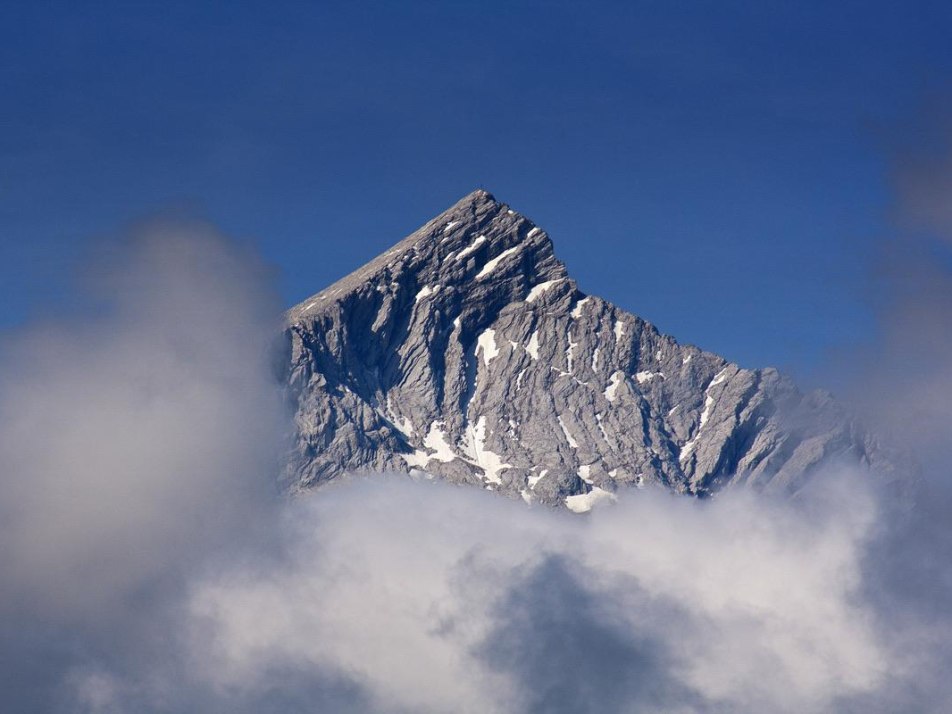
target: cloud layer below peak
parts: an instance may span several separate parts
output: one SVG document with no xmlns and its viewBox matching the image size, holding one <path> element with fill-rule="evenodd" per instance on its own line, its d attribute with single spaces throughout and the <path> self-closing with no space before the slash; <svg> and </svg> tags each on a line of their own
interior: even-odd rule
<svg viewBox="0 0 952 714">
<path fill-rule="evenodd" d="M 651 490 L 621 493 L 618 503 L 581 516 L 511 502 L 489 493 L 397 476 L 351 479 L 289 502 L 274 490 L 286 416 L 269 366 L 276 302 L 259 261 L 204 225 L 148 223 L 114 248 L 116 257 L 96 272 L 98 308 L 86 317 L 38 324 L 5 339 L 0 359 L 0 709 L 26 712 L 151 713 L 374 712 L 840 712 L 947 711 L 950 689 L 942 674 L 952 662 L 949 644 L 948 513 L 941 491 L 930 492 L 911 517 L 864 475 L 830 470 L 794 501 L 779 501 L 737 489 L 702 502 Z"/>
</svg>

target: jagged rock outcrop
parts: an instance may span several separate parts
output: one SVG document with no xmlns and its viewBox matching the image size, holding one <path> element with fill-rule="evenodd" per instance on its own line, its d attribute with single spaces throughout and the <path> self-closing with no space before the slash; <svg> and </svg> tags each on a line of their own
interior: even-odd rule
<svg viewBox="0 0 952 714">
<path fill-rule="evenodd" d="M 793 383 L 774 369 L 743 369 L 718 356 L 659 333 L 651 324 L 597 297 L 583 294 L 554 254 L 552 242 L 542 229 L 483 191 L 476 191 L 362 268 L 290 310 L 286 315 L 289 350 L 287 382 L 295 410 L 296 435 L 287 475 L 295 488 L 310 487 L 354 471 L 414 471 L 583 511 L 621 485 L 657 482 L 678 491 L 705 495 L 732 482 L 772 489 L 795 489 L 819 463 L 835 457 L 867 463 L 876 458 L 876 445 L 823 393 L 800 394 Z"/>
</svg>

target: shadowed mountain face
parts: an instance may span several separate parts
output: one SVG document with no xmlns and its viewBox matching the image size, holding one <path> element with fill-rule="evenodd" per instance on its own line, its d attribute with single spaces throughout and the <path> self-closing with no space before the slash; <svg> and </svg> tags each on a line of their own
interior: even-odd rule
<svg viewBox="0 0 952 714">
<path fill-rule="evenodd" d="M 748 370 L 658 332 L 651 324 L 597 297 L 583 294 L 554 254 L 552 242 L 544 231 L 484 191 L 476 191 L 362 268 L 287 312 L 290 358 L 287 379 L 295 411 L 296 434 L 287 474 L 293 488 L 307 488 L 356 470 L 417 472 L 582 511 L 623 485 L 657 482 L 677 491 L 704 495 L 735 482 L 767 489 L 795 490 L 821 461 L 838 458 L 867 463 L 878 460 L 877 448 L 823 392 L 803 395 L 775 369 Z"/>
</svg>

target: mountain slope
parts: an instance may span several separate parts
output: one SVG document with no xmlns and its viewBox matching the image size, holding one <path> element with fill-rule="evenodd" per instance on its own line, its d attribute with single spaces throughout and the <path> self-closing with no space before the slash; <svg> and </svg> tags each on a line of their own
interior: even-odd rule
<svg viewBox="0 0 952 714">
<path fill-rule="evenodd" d="M 866 463 L 877 458 L 875 442 L 858 430 L 825 393 L 800 394 L 790 380 L 772 369 L 748 370 L 658 332 L 651 324 L 601 299 L 583 294 L 556 257 L 547 233 L 484 191 L 476 191 L 362 268 L 288 311 L 289 355 L 287 379 L 295 411 L 296 434 L 287 474 L 294 487 L 306 488 L 351 471 L 419 471 L 456 482 L 470 483 L 524 498 L 583 511 L 621 485 L 659 482 L 676 491 L 707 494 L 729 483 L 751 483 L 769 489 L 795 489 L 820 461 L 838 457 Z"/>
</svg>

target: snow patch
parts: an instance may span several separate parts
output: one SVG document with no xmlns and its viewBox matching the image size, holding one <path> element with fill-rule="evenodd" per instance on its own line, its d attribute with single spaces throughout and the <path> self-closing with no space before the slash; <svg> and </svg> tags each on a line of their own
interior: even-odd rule
<svg viewBox="0 0 952 714">
<path fill-rule="evenodd" d="M 528 476 L 527 483 L 530 488 L 534 488 L 537 483 L 543 478 L 544 478 L 549 471 L 548 469 L 542 469 L 537 476 Z"/>
<path fill-rule="evenodd" d="M 705 405 L 700 418 L 699 426 L 699 430 L 704 427 L 710 416 L 711 411 L 715 403 L 715 401 L 712 397 L 708 395 L 705 400 Z"/>
<path fill-rule="evenodd" d="M 616 500 L 615 496 L 611 493 L 598 487 L 593 487 L 590 492 L 566 497 L 565 504 L 568 509 L 576 513 L 584 513 L 590 511 L 598 504 L 606 501 L 611 502 Z"/>
<path fill-rule="evenodd" d="M 580 478 L 591 486 L 593 482 L 590 475 L 591 473 L 591 466 L 587 464 L 579 467 L 577 473 Z"/>
<path fill-rule="evenodd" d="M 541 228 L 535 227 L 528 232 L 527 237 L 531 237 L 540 232 Z"/>
<path fill-rule="evenodd" d="M 526 370 L 524 367 L 518 374 L 516 380 L 516 389 L 517 391 L 521 390 L 523 380 Z"/>
<path fill-rule="evenodd" d="M 561 415 L 557 416 L 558 422 L 567 441 L 570 447 L 574 449 L 578 448 L 578 443 L 572 436 L 568 430 L 565 424 Z"/>
<path fill-rule="evenodd" d="M 719 384 L 727 379 L 727 372 L 729 371 L 729 367 L 725 367 L 715 376 L 708 386 L 708 389 Z"/>
<path fill-rule="evenodd" d="M 412 436 L 414 433 L 414 427 L 412 422 L 409 417 L 403 417 L 403 418 L 394 422 L 397 427 L 399 428 L 402 433 L 408 436 Z"/>
<path fill-rule="evenodd" d="M 481 279 L 492 273 L 502 260 L 520 250 L 521 246 L 515 246 L 504 251 L 496 257 L 487 262 L 480 272 L 476 275 L 476 279 Z"/>
<path fill-rule="evenodd" d="M 613 449 L 615 449 L 615 444 L 609 437 L 602 423 L 603 416 L 599 411 L 595 416 L 598 428 L 604 441 Z"/>
<path fill-rule="evenodd" d="M 696 441 L 696 436 L 684 444 L 681 450 L 679 457 L 679 461 L 682 463 L 688 459 L 694 448 Z"/>
<path fill-rule="evenodd" d="M 475 427 L 471 427 L 470 433 L 471 437 L 467 450 L 469 455 L 483 471 L 485 480 L 492 484 L 501 484 L 501 479 L 498 475 L 500 471 L 512 467 L 507 463 L 503 463 L 499 455 L 485 448 L 486 428 L 486 416 L 481 414 Z"/>
<path fill-rule="evenodd" d="M 579 343 L 573 342 L 571 330 L 568 334 L 568 347 L 566 351 L 567 365 L 567 370 L 569 374 L 573 371 L 573 365 L 574 351 Z"/>
<path fill-rule="evenodd" d="M 411 467 L 411 475 L 420 474 L 426 473 L 417 469 L 424 469 L 431 459 L 431 456 L 424 451 L 419 449 L 409 454 L 400 454 L 400 455 L 408 466 Z"/>
<path fill-rule="evenodd" d="M 386 395 L 385 408 L 385 415 L 389 421 L 394 424 L 400 432 L 409 437 L 413 435 L 414 429 L 412 422 L 408 417 L 398 417 L 393 410 L 392 401 L 392 397 L 389 393 Z"/>
<path fill-rule="evenodd" d="M 590 297 L 586 297 L 581 300 L 577 302 L 575 306 L 571 312 L 571 317 L 575 319 L 581 318 L 583 310 L 584 305 L 592 299 Z"/>
<path fill-rule="evenodd" d="M 498 355 L 500 351 L 495 340 L 495 330 L 490 328 L 480 334 L 477 340 L 477 353 L 481 350 L 484 363 L 487 367 L 494 357 Z"/>
<path fill-rule="evenodd" d="M 441 285 L 437 284 L 432 287 L 427 285 L 422 288 L 415 296 L 415 302 L 418 302 L 423 299 L 429 296 L 434 294 L 440 290 Z"/>
<path fill-rule="evenodd" d="M 460 223 L 457 221 L 452 221 L 447 223 L 443 230 L 444 233 L 447 233 L 452 230 L 454 226 L 458 225 Z"/>
<path fill-rule="evenodd" d="M 439 422 L 432 422 L 429 431 L 424 440 L 424 446 L 434 453 L 430 454 L 423 450 L 417 450 L 411 454 L 401 454 L 408 466 L 414 467 L 425 468 L 431 460 L 435 460 L 446 463 L 454 460 L 458 457 L 453 451 Z"/>
<path fill-rule="evenodd" d="M 487 242 L 487 238 L 483 235 L 479 235 L 471 245 L 461 251 L 456 257 L 457 262 L 474 252 L 478 247 Z"/>
<path fill-rule="evenodd" d="M 528 345 L 526 347 L 526 351 L 533 359 L 538 360 L 539 356 L 539 350 L 538 331 L 535 331 L 530 338 Z"/>
<path fill-rule="evenodd" d="M 440 422 L 432 422 L 428 433 L 424 440 L 424 446 L 435 452 L 429 457 L 445 463 L 453 461 L 457 457 L 448 441 L 446 439 L 446 435 Z"/>
<path fill-rule="evenodd" d="M 686 442 L 682 448 L 679 458 L 681 462 L 685 461 L 693 451 L 698 437 L 709 418 L 712 410 L 715 404 L 715 400 L 710 396 L 706 394 L 705 405 L 700 418 L 698 429 L 693 438 Z"/>
<path fill-rule="evenodd" d="M 556 279 L 554 280 L 546 281 L 538 284 L 533 287 L 526 298 L 526 302 L 533 302 L 545 292 L 558 283 L 563 281 L 560 279 Z"/>
<path fill-rule="evenodd" d="M 610 382 L 604 391 L 604 395 L 609 402 L 614 402 L 617 390 L 624 378 L 624 373 L 617 371 L 611 375 Z"/>
<path fill-rule="evenodd" d="M 598 367 L 598 363 L 600 351 L 600 347 L 596 346 L 594 349 L 593 353 L 591 366 L 593 372 L 597 371 Z"/>
<path fill-rule="evenodd" d="M 623 336 L 625 332 L 625 326 L 622 321 L 616 320 L 614 327 L 614 334 L 616 341 L 620 341 Z"/>
<path fill-rule="evenodd" d="M 635 374 L 635 376 L 640 385 L 641 384 L 648 382 L 657 377 L 664 378 L 663 372 L 640 371 Z"/>
</svg>

